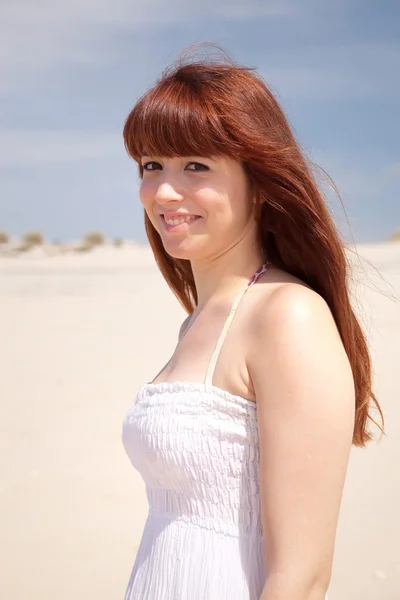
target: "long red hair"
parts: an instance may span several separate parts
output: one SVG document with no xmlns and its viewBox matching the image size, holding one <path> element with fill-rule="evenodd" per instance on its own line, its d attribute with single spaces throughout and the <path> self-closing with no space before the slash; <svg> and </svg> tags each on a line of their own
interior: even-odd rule
<svg viewBox="0 0 400 600">
<path fill-rule="evenodd" d="M 362 448 L 373 437 L 366 426 L 370 420 L 383 431 L 384 416 L 372 388 L 372 368 L 366 338 L 351 306 L 348 282 L 348 267 L 345 249 L 306 159 L 295 139 L 285 115 L 274 96 L 254 69 L 238 65 L 226 59 L 216 60 L 181 61 L 166 69 L 156 84 L 140 98 L 128 116 L 123 131 L 125 146 L 130 156 L 139 163 L 139 172 L 142 177 L 140 159 L 143 154 L 168 157 L 225 155 L 242 163 L 256 199 L 255 215 L 258 225 L 259 242 L 264 254 L 273 264 L 304 281 L 325 299 L 331 310 L 341 336 L 353 373 L 356 395 L 355 422 L 353 444 Z M 197 295 L 190 261 L 171 257 L 165 250 L 160 237 L 145 213 L 145 229 L 157 263 L 166 281 L 188 313 L 192 313 L 197 303 Z M 377 425 L 370 413 L 378 409 L 383 425 Z"/>
</svg>

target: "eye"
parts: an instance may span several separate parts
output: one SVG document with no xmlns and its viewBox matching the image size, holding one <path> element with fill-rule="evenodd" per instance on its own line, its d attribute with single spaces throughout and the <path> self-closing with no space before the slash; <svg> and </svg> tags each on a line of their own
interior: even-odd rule
<svg viewBox="0 0 400 600">
<path fill-rule="evenodd" d="M 206 165 L 202 163 L 196 162 L 189 162 L 186 168 L 191 171 L 208 171 L 209 169 L 210 168 Z M 189 166 L 193 166 L 197 168 L 189 168 Z"/>
<path fill-rule="evenodd" d="M 158 163 L 154 161 L 148 161 L 143 164 L 142 167 L 144 171 L 153 171 L 159 169 L 157 168 L 161 168 L 161 165 Z"/>
</svg>

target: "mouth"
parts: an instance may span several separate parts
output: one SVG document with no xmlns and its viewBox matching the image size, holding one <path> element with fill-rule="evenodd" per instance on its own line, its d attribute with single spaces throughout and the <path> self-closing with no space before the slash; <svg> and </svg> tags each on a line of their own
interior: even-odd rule
<svg viewBox="0 0 400 600">
<path fill-rule="evenodd" d="M 166 231 L 174 231 L 186 229 L 190 227 L 198 221 L 201 217 L 197 215 L 193 215 L 177 216 L 179 215 L 169 217 L 163 214 L 161 216 L 162 222 Z"/>
</svg>

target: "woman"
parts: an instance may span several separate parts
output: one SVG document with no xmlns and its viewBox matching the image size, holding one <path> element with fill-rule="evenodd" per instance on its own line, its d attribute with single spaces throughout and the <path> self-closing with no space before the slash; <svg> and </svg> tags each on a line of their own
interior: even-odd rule
<svg viewBox="0 0 400 600">
<path fill-rule="evenodd" d="M 142 386 L 123 423 L 123 443 L 133 464 L 145 479 L 149 514 L 126 593 L 127 600 L 324 600 L 330 579 L 339 509 L 351 445 L 363 446 L 372 438 L 367 426 L 373 404 L 381 411 L 371 388 L 371 366 L 366 341 L 350 305 L 345 252 L 322 197 L 278 103 L 256 72 L 226 60 L 202 61 L 172 66 L 136 104 L 125 123 L 124 138 L 129 155 L 138 163 L 141 180 L 140 199 L 144 207 L 146 231 L 161 273 L 189 315 L 182 325 L 174 355 L 152 382 Z"/>
</svg>

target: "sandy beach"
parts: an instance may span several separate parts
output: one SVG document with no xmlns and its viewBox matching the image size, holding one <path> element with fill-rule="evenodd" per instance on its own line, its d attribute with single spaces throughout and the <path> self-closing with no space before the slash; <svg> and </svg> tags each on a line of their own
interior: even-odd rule
<svg viewBox="0 0 400 600">
<path fill-rule="evenodd" d="M 167 361 L 176 344 L 178 328 L 185 314 L 163 279 L 148 248 L 129 244 L 117 249 L 108 245 L 83 254 L 67 253 L 48 257 L 40 248 L 17 257 L 0 257 L 0 329 L 1 333 L 0 424 L 1 471 L 0 496 L 1 564 L 0 597 L 9 600 L 122 600 L 140 538 L 147 510 L 142 480 L 131 466 L 121 443 L 121 422 L 140 384 L 150 380 Z M 352 449 L 339 523 L 329 600 L 400 600 L 400 401 L 399 367 L 400 307 L 389 295 L 400 295 L 400 242 L 357 246 L 363 262 L 355 261 L 354 298 L 369 340 L 374 366 L 375 389 L 385 415 L 387 436 L 363 449 Z"/>
</svg>

